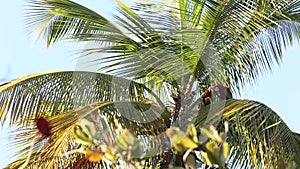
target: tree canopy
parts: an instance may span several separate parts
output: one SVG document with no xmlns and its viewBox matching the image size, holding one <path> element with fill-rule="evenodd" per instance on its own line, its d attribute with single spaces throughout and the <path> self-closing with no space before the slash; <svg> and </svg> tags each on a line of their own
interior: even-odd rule
<svg viewBox="0 0 300 169">
<path fill-rule="evenodd" d="M 280 63 L 283 49 L 299 40 L 300 0 L 249 0 L 245 1 L 235 0 L 185 0 L 139 1 L 130 8 L 118 0 L 118 14 L 111 20 L 71 0 L 30 0 L 26 17 L 29 30 L 46 42 L 48 47 L 60 41 L 93 43 L 80 51 L 81 58 L 97 54 L 97 59 L 93 61 L 99 68 L 96 72 L 68 71 L 48 72 L 30 75 L 0 85 L 0 120 L 2 124 L 8 121 L 11 126 L 16 126 L 13 132 L 12 146 L 19 149 L 17 156 L 18 160 L 11 163 L 7 168 L 79 168 L 84 166 L 88 168 L 99 167 L 107 168 L 132 167 L 141 168 L 158 167 L 163 168 L 161 163 L 169 152 L 174 155 L 167 167 L 176 166 L 187 167 L 187 160 L 193 155 L 198 167 L 225 168 L 271 168 L 298 167 L 300 162 L 299 134 L 293 133 L 277 114 L 272 109 L 261 103 L 249 100 L 239 100 L 221 96 L 222 91 L 220 87 L 210 96 L 210 104 L 203 103 L 203 94 L 209 86 L 217 84 L 228 87 L 234 94 L 238 94 L 246 83 L 254 84 L 264 71 L 271 70 L 273 63 Z"/>
</svg>

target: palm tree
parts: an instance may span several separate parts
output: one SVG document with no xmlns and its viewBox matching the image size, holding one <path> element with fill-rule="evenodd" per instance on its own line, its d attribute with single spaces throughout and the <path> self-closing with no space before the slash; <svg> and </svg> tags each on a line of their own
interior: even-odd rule
<svg viewBox="0 0 300 169">
<path fill-rule="evenodd" d="M 47 47 L 61 40 L 76 42 L 93 42 L 95 45 L 82 49 L 80 53 L 83 58 L 98 53 L 97 63 L 99 67 L 98 72 L 70 71 L 62 71 L 34 74 L 11 81 L 0 86 L 0 115 L 1 123 L 9 122 L 14 127 L 12 145 L 19 150 L 16 156 L 17 160 L 11 163 L 7 168 L 64 168 L 68 166 L 79 167 L 84 165 L 88 168 L 98 167 L 113 168 L 125 165 L 131 167 L 138 164 L 145 168 L 158 164 L 160 152 L 165 150 L 170 144 L 165 134 L 168 128 L 175 126 L 185 130 L 190 122 L 199 127 L 207 127 L 212 125 L 220 131 L 224 130 L 223 123 L 228 122 L 229 128 L 227 141 L 231 148 L 226 167 L 231 168 L 284 168 L 290 166 L 299 166 L 300 160 L 299 135 L 292 132 L 277 114 L 265 105 L 255 101 L 230 99 L 203 106 L 201 94 L 212 84 L 222 84 L 228 86 L 237 94 L 246 83 L 254 84 L 258 77 L 265 71 L 270 70 L 274 62 L 280 63 L 283 48 L 290 46 L 295 40 L 299 40 L 300 0 L 259 0 L 255 1 L 225 0 L 186 0 L 140 1 L 130 8 L 118 1 L 118 15 L 111 21 L 97 13 L 79 4 L 69 0 L 31 0 L 27 19 L 29 28 L 47 42 Z M 111 155 L 115 152 L 119 152 L 118 162 L 102 159 L 103 155 Z M 182 166 L 182 155 L 172 163 Z M 124 135 L 119 133 L 125 129 L 132 131 Z M 138 145 L 136 151 L 132 151 L 134 143 Z M 206 166 L 200 160 L 201 168 Z M 137 137 L 132 142 L 132 134 Z"/>
</svg>

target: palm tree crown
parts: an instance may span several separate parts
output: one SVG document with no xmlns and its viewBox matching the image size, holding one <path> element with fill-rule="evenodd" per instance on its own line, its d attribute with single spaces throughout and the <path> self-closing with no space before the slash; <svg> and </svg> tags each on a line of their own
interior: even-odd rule
<svg viewBox="0 0 300 169">
<path fill-rule="evenodd" d="M 271 69 L 273 63 L 280 63 L 283 49 L 299 39 L 300 0 L 259 0 L 255 1 L 225 0 L 190 0 L 138 1 L 135 6 L 129 8 L 118 0 L 118 15 L 114 15 L 114 21 L 110 21 L 101 15 L 71 0 L 31 0 L 27 17 L 29 29 L 47 42 L 47 47 L 62 40 L 74 42 L 91 42 L 80 53 L 82 58 L 97 54 L 98 72 L 68 71 L 49 72 L 31 75 L 0 85 L 0 119 L 3 125 L 7 120 L 12 125 L 16 125 L 13 145 L 19 148 L 18 160 L 10 164 L 8 168 L 34 168 L 38 166 L 44 168 L 63 168 L 67 166 L 79 167 L 84 165 L 89 168 L 100 166 L 108 168 L 126 164 L 130 167 L 130 159 L 143 166 L 155 166 L 161 151 L 170 144 L 165 133 L 171 127 L 179 127 L 184 130 L 192 123 L 197 127 L 207 128 L 211 125 L 221 131 L 225 130 L 222 124 L 228 122 L 227 141 L 232 149 L 226 163 L 229 168 L 277 168 L 300 164 L 299 135 L 292 132 L 276 113 L 262 103 L 248 100 L 238 100 L 229 98 L 230 88 L 236 95 L 246 83 L 254 83 L 263 72 Z M 228 86 L 226 98 L 204 105 L 202 93 L 213 84 Z M 110 161 L 108 155 L 120 152 L 125 156 L 119 156 L 119 163 Z M 37 124 L 37 119 L 45 121 Z M 117 130 L 124 131 L 124 135 Z M 138 153 L 139 148 L 144 150 Z M 216 166 L 211 162 L 210 166 Z"/>
</svg>

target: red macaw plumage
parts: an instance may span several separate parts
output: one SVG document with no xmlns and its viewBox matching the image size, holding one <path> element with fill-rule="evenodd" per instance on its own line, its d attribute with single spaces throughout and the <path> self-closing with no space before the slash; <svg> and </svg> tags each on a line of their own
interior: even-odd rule
<svg viewBox="0 0 300 169">
<path fill-rule="evenodd" d="M 40 117 L 36 119 L 36 125 L 39 132 L 43 137 L 49 137 L 51 134 L 51 130 L 50 132 L 51 128 L 49 122 L 44 118 L 42 117 Z"/>
<path fill-rule="evenodd" d="M 217 95 L 220 100 L 227 100 L 232 98 L 232 94 L 231 90 L 227 87 L 222 85 L 213 85 L 206 89 L 204 94 L 202 96 L 204 104 L 207 105 L 211 103 L 209 102 L 213 102 L 217 100 L 214 100 L 215 96 Z"/>
</svg>

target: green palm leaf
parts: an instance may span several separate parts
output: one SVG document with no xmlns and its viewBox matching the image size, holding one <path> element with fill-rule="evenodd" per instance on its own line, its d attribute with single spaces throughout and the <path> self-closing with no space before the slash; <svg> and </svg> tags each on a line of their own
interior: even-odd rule
<svg viewBox="0 0 300 169">
<path fill-rule="evenodd" d="M 77 159 L 83 155 L 75 151 L 81 148 L 75 141 L 73 129 L 82 119 L 88 119 L 95 124 L 97 132 L 95 138 L 99 145 L 106 145 L 113 144 L 117 135 L 115 129 L 120 127 L 129 129 L 133 131 L 143 139 L 143 135 L 155 135 L 165 131 L 167 127 L 162 123 L 163 121 L 159 114 L 153 115 L 162 111 L 154 105 L 150 109 L 152 103 L 130 101 L 108 102 L 104 102 L 94 103 L 86 106 L 58 114 L 48 118 L 51 128 L 51 133 L 53 133 L 50 138 L 51 142 L 47 139 L 43 141 L 36 139 L 37 135 L 37 131 L 33 128 L 27 126 L 13 132 L 14 140 L 11 144 L 12 147 L 20 149 L 17 153 L 16 158 L 22 160 L 18 160 L 9 165 L 9 166 L 13 168 L 25 163 L 27 166 L 32 168 L 46 166 L 46 168 L 55 168 L 64 167 L 72 164 L 72 159 L 75 158 Z M 134 118 L 141 117 L 138 119 L 130 119 L 127 115 L 134 115 Z M 136 109 L 130 108 L 130 104 L 134 105 Z M 141 121 L 142 118 L 149 121 Z M 106 164 L 101 162 L 99 165 Z M 149 145 L 145 144 L 144 146 L 148 147 Z M 73 151 L 75 153 L 69 153 Z M 73 157 L 69 157 L 70 154 Z M 138 113 L 133 113 L 138 111 Z"/>
<path fill-rule="evenodd" d="M 175 79 L 191 71 L 186 71 L 186 67 L 183 67 L 181 62 L 165 51 L 169 50 L 165 46 L 162 38 L 159 32 L 157 32 L 141 18 L 130 9 L 119 1 L 119 10 L 123 17 L 115 16 L 120 27 L 124 28 L 125 32 L 120 31 L 116 26 L 100 15 L 80 5 L 68 0 L 61 2 L 53 0 L 50 1 L 34 1 L 29 11 L 28 20 L 29 18 L 28 26 L 35 29 L 34 25 L 42 27 L 37 33 L 42 37 L 46 38 L 48 46 L 49 45 L 59 40 L 93 41 L 100 45 L 95 48 L 83 49 L 83 55 L 89 55 L 95 53 L 109 53 L 113 56 L 103 58 L 99 58 L 106 66 L 100 68 L 108 73 L 121 75 L 124 77 L 143 77 L 146 75 L 156 76 L 160 77 L 163 71 L 171 74 L 171 78 Z M 146 46 L 150 46 L 153 50 L 149 50 Z M 174 61 L 169 64 L 171 58 Z M 181 69 L 173 69 L 174 66 Z M 134 37 L 130 37 L 132 34 Z M 169 57 L 163 57 L 167 55 Z"/>
<path fill-rule="evenodd" d="M 27 124 L 29 120 L 32 120 L 39 116 L 51 116 L 97 102 L 106 101 L 142 101 L 140 102 L 151 100 L 163 109 L 164 105 L 155 94 L 150 91 L 147 87 L 141 84 L 125 79 L 99 73 L 63 71 L 61 72 L 53 72 L 30 75 L 10 82 L 0 86 L 0 116 L 2 124 L 9 118 L 11 124 L 16 123 L 22 125 Z M 165 122 L 169 121 L 169 115 L 164 114 Z"/>
<path fill-rule="evenodd" d="M 290 3 L 283 1 L 273 1 L 269 4 L 264 1 L 212 1 L 208 0 L 200 1 L 188 0 L 184 1 L 179 0 L 177 1 L 165 1 L 168 3 L 156 3 L 155 1 L 139 3 L 137 7 L 141 12 L 141 17 L 148 21 L 150 25 L 159 25 L 159 21 L 168 23 L 171 22 L 176 23 L 169 34 L 178 35 L 177 40 L 182 42 L 182 46 L 186 44 L 194 51 L 195 55 L 185 55 L 181 53 L 181 56 L 193 61 L 192 69 L 195 77 L 202 79 L 204 74 L 212 74 L 211 82 L 216 83 L 212 80 L 222 78 L 233 86 L 237 87 L 247 82 L 253 82 L 263 72 L 270 69 L 272 64 L 275 62 L 279 63 L 281 59 L 282 49 L 292 44 L 292 42 L 298 40 L 299 25 L 297 17 L 299 9 L 297 7 L 298 1 L 294 1 Z M 165 20 L 155 20 L 161 11 L 168 13 Z M 218 62 L 206 62 L 206 60 L 215 60 Z M 213 75 L 214 73 L 223 75 L 220 77 Z M 147 15 L 148 11 L 152 11 L 152 15 Z M 206 71 L 203 70 L 205 65 Z M 193 56 L 189 58 L 186 56 Z"/>
<path fill-rule="evenodd" d="M 52 16 L 51 24 L 43 24 L 43 20 L 33 16 L 29 16 L 33 23 L 41 25 L 42 30 L 52 30 L 56 33 L 44 33 L 52 42 L 62 39 L 70 39 L 84 41 L 94 41 L 101 44 L 97 47 L 83 50 L 85 55 L 96 53 L 111 53 L 112 56 L 99 58 L 105 66 L 100 69 L 111 74 L 121 75 L 125 77 L 156 77 L 161 80 L 161 74 L 173 81 L 187 74 L 192 74 L 201 81 L 209 74 L 211 83 L 218 83 L 222 81 L 237 87 L 247 82 L 253 82 L 263 72 L 270 69 L 274 61 L 280 62 L 283 49 L 299 38 L 298 33 L 299 29 L 297 8 L 298 0 L 288 4 L 284 1 L 272 1 L 271 5 L 266 5 L 265 1 L 248 1 L 244 2 L 234 1 L 196 1 L 192 0 L 184 1 L 179 0 L 162 3 L 153 2 L 141 3 L 131 9 L 119 1 L 119 11 L 121 15 L 115 15 L 117 25 L 125 31 L 121 32 L 116 26 L 98 14 L 70 1 L 58 2 L 60 1 L 39 1 L 30 9 L 39 13 L 38 17 L 42 18 Z M 89 23 L 99 25 L 96 32 L 91 28 L 82 26 L 76 22 Z M 66 8 L 66 4 L 71 6 L 74 8 Z M 161 16 L 162 10 L 165 18 Z M 175 67 L 180 69 L 171 69 Z"/>
<path fill-rule="evenodd" d="M 43 38 L 47 41 L 47 46 L 48 46 L 62 39 L 75 40 L 81 40 L 79 41 L 88 40 L 101 40 L 111 42 L 119 41 L 125 37 L 119 29 L 107 19 L 93 11 L 81 5 L 71 1 L 66 0 L 62 1 L 58 0 L 41 0 L 39 1 L 31 1 L 29 6 L 31 7 L 27 15 L 27 21 L 29 28 L 33 27 L 43 25 L 40 29 L 37 30 L 38 37 Z M 113 34 L 114 39 L 108 39 L 112 37 Z M 30 30 L 34 32 L 35 31 L 31 29 Z"/>
<path fill-rule="evenodd" d="M 233 147 L 229 161 L 231 168 L 263 168 L 268 167 L 275 168 L 282 165 L 283 162 L 286 166 L 290 162 L 296 162 L 298 166 L 300 162 L 300 147 L 298 134 L 293 133 L 277 114 L 273 110 L 261 103 L 248 100 L 228 100 L 224 108 L 223 109 L 224 103 L 219 103 L 213 104 L 215 110 L 222 110 L 220 111 L 212 112 L 209 107 L 205 107 L 200 110 L 196 121 L 196 125 L 201 126 L 209 124 L 211 120 L 219 119 L 223 121 L 228 121 L 229 125 L 229 130 L 228 143 Z M 213 123 L 217 125 L 221 123 Z"/>
<path fill-rule="evenodd" d="M 111 75 L 86 72 L 54 72 L 31 75 L 0 86 L 0 120 L 2 124 L 7 121 L 19 126 L 13 146 L 21 147 L 19 154 L 23 161 L 17 161 L 10 166 L 21 166 L 25 159 L 33 168 L 44 155 L 47 159 L 43 165 L 50 168 L 69 165 L 71 162 L 58 156 L 76 148 L 71 130 L 81 119 L 99 119 L 108 132 L 114 133 L 113 129 L 118 127 L 131 129 L 145 141 L 148 135 L 156 135 L 170 127 L 171 112 L 182 117 L 191 115 L 186 112 L 194 112 L 200 99 L 196 99 L 209 83 L 226 84 L 236 90 L 248 82 L 252 83 L 265 71 L 270 70 L 274 63 L 280 63 L 283 49 L 299 39 L 299 9 L 300 1 L 267 0 L 249 1 L 227 0 L 167 0 L 162 2 L 154 1 L 140 2 L 130 8 L 118 1 L 120 15 L 115 15 L 115 24 L 97 13 L 69 0 L 41 0 L 30 2 L 30 9 L 27 18 L 31 31 L 36 30 L 39 38 L 45 38 L 48 46 L 62 40 L 95 42 L 96 46 L 83 49 L 81 54 L 85 57 L 92 54 L 109 54 L 98 56 L 101 66 L 98 70 Z M 276 113 L 266 106 L 258 102 L 243 100 L 230 100 L 225 103 L 218 103 L 200 109 L 196 122 L 198 126 L 216 125 L 221 130 L 219 120 L 229 122 L 230 129 L 228 142 L 231 144 L 232 150 L 229 161 L 231 168 L 277 168 L 286 167 L 290 161 L 299 164 L 299 135 L 292 132 Z M 36 137 L 33 120 L 40 116 L 47 117 L 52 125 L 53 141 L 47 145 L 47 140 L 28 141 Z M 190 122 L 184 118 L 177 118 L 185 123 Z M 81 155 L 75 153 L 74 158 L 79 159 Z M 164 107 L 171 104 L 170 112 Z M 177 100 L 171 98 L 173 94 L 177 96 Z M 114 138 L 112 134 L 107 138 Z M 98 128 L 104 128 L 101 124 Z"/>
</svg>

